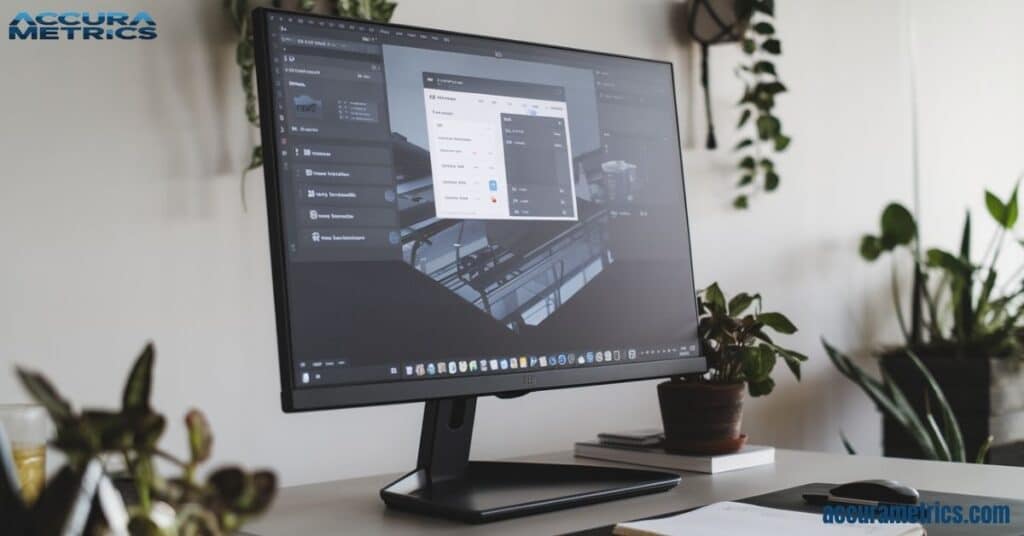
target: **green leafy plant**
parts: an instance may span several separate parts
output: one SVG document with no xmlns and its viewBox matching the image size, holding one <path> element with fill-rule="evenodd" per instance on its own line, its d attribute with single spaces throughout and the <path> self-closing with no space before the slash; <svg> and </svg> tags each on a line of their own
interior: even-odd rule
<svg viewBox="0 0 1024 536">
<path fill-rule="evenodd" d="M 907 347 L 919 352 L 926 350 L 943 350 L 960 357 L 977 357 L 982 358 L 1020 356 L 1019 323 L 1024 312 L 1024 264 L 1018 267 L 1002 284 L 998 284 L 997 262 L 1018 218 L 1018 190 L 1016 186 L 1004 201 L 987 190 L 985 196 L 987 210 L 996 225 L 982 259 L 975 261 L 971 255 L 972 223 L 969 211 L 965 217 L 959 251 L 952 252 L 937 248 L 924 249 L 920 243 L 917 223 L 909 210 L 897 203 L 891 203 L 882 211 L 879 235 L 865 235 L 860 242 L 860 254 L 867 261 L 876 261 L 886 252 L 906 251 L 912 262 L 913 275 L 909 298 L 910 316 L 908 321 L 900 295 L 898 276 L 894 264 L 891 287 L 898 322 Z"/>
<path fill-rule="evenodd" d="M 872 377 L 848 357 L 823 340 L 825 350 L 832 362 L 841 373 L 856 384 L 875 404 L 879 410 L 896 421 L 911 437 L 927 459 L 958 462 L 966 462 L 967 458 L 960 426 L 946 398 L 935 379 L 916 355 L 908 350 L 905 354 L 925 379 L 928 387 L 928 395 L 925 401 L 925 411 L 923 417 L 917 412 L 901 389 L 885 369 L 881 369 L 882 380 Z M 989 436 L 974 456 L 975 463 L 983 463 L 993 438 Z M 937 404 L 941 426 L 931 410 L 931 399 Z M 856 453 L 844 434 L 843 439 L 844 446 L 851 455 Z"/>
<path fill-rule="evenodd" d="M 825 349 L 838 370 L 862 389 L 882 412 L 908 433 L 924 458 L 947 461 L 967 461 L 961 427 L 937 382 L 917 356 L 944 355 L 967 359 L 1010 358 L 1020 359 L 1020 322 L 1024 309 L 1024 264 L 1000 285 L 996 265 L 1018 219 L 1018 189 L 1016 185 L 1005 201 L 988 190 L 985 194 L 986 209 L 996 226 L 980 261 L 971 256 L 972 224 L 970 213 L 966 213 L 958 251 L 953 252 L 938 248 L 925 249 L 921 243 L 918 224 L 910 211 L 900 203 L 889 203 L 881 213 L 879 233 L 862 236 L 859 248 L 861 256 L 872 263 L 887 253 L 907 255 L 911 261 L 912 281 L 909 291 L 909 319 L 904 308 L 895 261 L 892 267 L 891 290 L 897 319 L 904 341 L 902 346 L 887 352 L 894 359 L 908 358 L 925 380 L 924 410 L 915 409 L 885 366 L 881 367 L 882 380 L 875 379 L 854 364 L 850 359 L 827 343 Z M 974 459 L 982 463 L 992 440 L 991 436 L 980 447 Z M 932 400 L 938 405 L 941 427 L 931 412 Z"/>
<path fill-rule="evenodd" d="M 797 329 L 785 315 L 777 312 L 763 312 L 760 294 L 739 293 L 728 300 L 716 282 L 699 292 L 698 299 L 699 321 L 698 330 L 709 369 L 708 373 L 685 377 L 687 380 L 717 383 L 730 383 L 745 382 L 750 395 L 755 397 L 770 394 L 776 385 L 770 374 L 778 360 L 783 360 L 796 378 L 800 379 L 800 364 L 808 359 L 805 355 L 777 344 L 765 330 L 770 330 L 786 335 L 795 333 Z"/>
<path fill-rule="evenodd" d="M 255 82 L 255 57 L 250 14 L 253 7 L 248 0 L 224 0 L 224 7 L 237 33 L 236 62 L 240 69 L 240 79 L 245 98 L 245 110 L 249 123 L 254 127 L 259 127 L 259 116 Z M 386 0 L 273 0 L 269 3 L 276 8 L 293 9 L 300 12 L 315 13 L 381 22 L 389 22 L 396 8 L 397 3 Z M 242 173 L 240 186 L 243 205 L 245 205 L 245 179 L 248 172 L 263 165 L 263 153 L 261 145 L 255 145 L 250 152 L 249 162 Z"/>
<path fill-rule="evenodd" d="M 56 433 L 51 445 L 66 456 L 67 464 L 61 473 L 81 474 L 93 460 L 108 461 L 115 456 L 123 460 L 126 474 L 112 476 L 128 483 L 130 493 L 128 530 L 135 535 L 182 534 L 215 535 L 237 531 L 246 520 L 265 511 L 272 502 L 277 486 L 276 476 L 270 471 L 247 472 L 237 467 L 225 467 L 213 470 L 203 482 L 196 478 L 196 469 L 211 456 L 213 436 L 206 418 L 197 410 L 190 410 L 184 419 L 188 435 L 188 457 L 182 459 L 161 449 L 158 444 L 166 426 L 166 419 L 149 405 L 155 352 L 151 343 L 138 356 L 123 388 L 121 408 L 115 411 L 88 409 L 77 412 L 43 375 L 18 368 L 17 373 L 21 382 L 32 398 L 47 410 L 56 427 Z M 53 519 L 58 513 L 44 511 L 56 504 L 65 505 L 77 495 L 78 489 L 58 490 L 72 495 L 56 501 L 47 499 L 60 486 L 48 484 L 34 507 L 23 506 L 19 509 L 30 519 L 17 522 L 14 526 L 32 526 L 32 519 Z M 171 527 L 159 526 L 151 516 L 157 502 L 170 506 L 177 513 Z M 158 473 L 156 463 L 157 458 L 181 469 L 181 476 L 166 479 Z"/>
<path fill-rule="evenodd" d="M 737 128 L 745 135 L 734 148 L 740 156 L 738 166 L 740 177 L 737 186 L 740 191 L 734 199 L 733 206 L 739 209 L 747 209 L 752 196 L 760 192 L 773 192 L 779 187 L 780 177 L 772 156 L 786 150 L 791 142 L 791 137 L 784 133 L 781 121 L 774 112 L 777 97 L 788 90 L 779 77 L 777 68 L 772 59 L 782 53 L 782 46 L 774 22 L 774 0 L 736 0 L 736 12 L 749 19 L 741 44 L 746 59 L 737 70 L 737 75 L 745 84 L 745 91 L 739 103 L 741 113 Z"/>
</svg>

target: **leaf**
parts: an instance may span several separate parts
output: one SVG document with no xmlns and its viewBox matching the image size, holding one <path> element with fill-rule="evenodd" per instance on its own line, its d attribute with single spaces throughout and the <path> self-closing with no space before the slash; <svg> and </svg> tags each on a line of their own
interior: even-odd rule
<svg viewBox="0 0 1024 536">
<path fill-rule="evenodd" d="M 749 174 L 741 177 L 741 178 L 737 185 L 738 187 L 746 186 L 752 183 L 754 179 L 754 176 Z"/>
<path fill-rule="evenodd" d="M 985 459 L 992 443 L 995 437 L 990 434 L 979 448 L 975 458 L 975 463 L 980 464 L 985 463 Z"/>
<path fill-rule="evenodd" d="M 760 299 L 760 294 L 750 295 L 751 294 L 741 292 L 733 297 L 728 303 L 728 313 L 732 316 L 737 316 L 743 313 L 755 300 Z"/>
<path fill-rule="evenodd" d="M 752 3 L 752 9 L 759 12 L 763 13 L 769 16 L 774 16 L 774 0 L 754 0 Z"/>
<path fill-rule="evenodd" d="M 247 476 L 240 468 L 234 467 L 226 467 L 215 470 L 208 478 L 208 482 L 217 495 L 228 507 L 234 509 L 239 503 L 244 502 L 247 484 Z"/>
<path fill-rule="evenodd" d="M 744 53 L 748 54 L 752 54 L 756 49 L 756 44 L 753 40 L 749 39 L 744 39 L 741 46 Z"/>
<path fill-rule="evenodd" d="M 255 61 L 253 43 L 247 39 L 241 39 L 236 46 L 236 62 L 239 67 L 245 68 L 249 68 L 253 66 Z"/>
<path fill-rule="evenodd" d="M 883 247 L 879 238 L 871 235 L 864 235 L 861 240 L 859 250 L 861 257 L 868 261 L 874 261 L 880 256 L 883 251 Z"/>
<path fill-rule="evenodd" d="M 727 307 L 724 295 L 716 281 L 703 291 L 704 297 L 704 301 L 710 305 L 712 310 L 724 313 Z"/>
<path fill-rule="evenodd" d="M 938 248 L 932 248 L 926 251 L 926 265 L 933 268 L 940 268 L 950 273 L 950 275 L 961 278 L 969 278 L 974 269 L 971 265 L 967 264 L 964 260 Z"/>
<path fill-rule="evenodd" d="M 767 74 L 776 75 L 776 70 L 773 63 L 766 61 L 762 60 L 755 63 L 752 69 L 754 73 L 763 74 Z"/>
<path fill-rule="evenodd" d="M 807 361 L 807 357 L 797 352 L 776 347 L 776 349 L 783 358 L 787 366 L 799 382 L 802 379 L 801 374 L 801 363 Z"/>
<path fill-rule="evenodd" d="M 765 176 L 765 187 L 766 191 L 773 191 L 777 189 L 779 185 L 780 180 L 779 175 L 774 172 L 768 172 Z"/>
<path fill-rule="evenodd" d="M 258 145 L 253 147 L 250 158 L 250 161 L 246 167 L 246 171 L 252 170 L 262 166 L 263 164 L 263 152 L 261 146 Z"/>
<path fill-rule="evenodd" d="M 822 343 L 830 359 L 839 371 L 858 386 L 875 404 L 878 409 L 895 420 L 902 428 L 908 432 L 918 445 L 926 457 L 930 459 L 937 459 L 937 455 L 928 435 L 913 409 L 907 403 L 898 403 L 906 399 L 900 395 L 894 400 L 892 392 L 900 393 L 894 385 L 886 386 L 867 374 L 847 357 L 822 338 Z"/>
<path fill-rule="evenodd" d="M 1015 186 L 1006 204 L 1007 210 L 1005 224 L 1005 228 L 1009 229 L 1013 227 L 1018 219 L 1019 214 L 1018 203 L 1018 186 Z"/>
<path fill-rule="evenodd" d="M 968 211 L 965 215 L 965 220 L 962 233 L 960 247 L 960 258 L 964 261 L 967 266 L 970 266 L 970 255 L 971 233 L 971 221 L 970 212 Z"/>
<path fill-rule="evenodd" d="M 901 245 L 909 244 L 917 236 L 917 227 L 913 215 L 902 205 L 898 203 L 891 203 L 885 207 L 881 216 L 881 225 L 883 240 L 889 239 L 890 243 Z"/>
<path fill-rule="evenodd" d="M 984 314 L 992 307 L 990 300 L 991 294 L 997 278 L 997 273 L 995 269 L 990 269 L 988 274 L 984 282 L 975 307 L 976 318 L 980 320 L 982 319 Z"/>
<path fill-rule="evenodd" d="M 781 54 L 781 42 L 777 39 L 772 38 L 765 41 L 762 44 L 761 48 L 767 52 L 775 55 Z"/>
<path fill-rule="evenodd" d="M 753 157 L 749 156 L 745 156 L 738 164 L 739 168 L 752 170 L 756 167 L 756 163 Z"/>
<path fill-rule="evenodd" d="M 1005 227 L 1004 221 L 1006 220 L 1007 214 L 1007 207 L 990 191 L 986 190 L 985 195 L 985 201 L 988 212 L 996 222 Z"/>
<path fill-rule="evenodd" d="M 737 151 L 750 146 L 753 144 L 753 140 L 748 138 L 749 139 L 744 139 L 737 143 L 735 147 L 734 148 L 735 151 Z"/>
<path fill-rule="evenodd" d="M 765 22 L 759 22 L 752 27 L 755 32 L 762 35 L 769 35 L 774 34 L 775 30 L 772 24 Z"/>
<path fill-rule="evenodd" d="M 77 425 L 79 428 L 78 433 L 83 433 L 90 436 L 88 440 L 98 449 L 110 451 L 119 451 L 131 448 L 133 444 L 132 422 L 124 413 L 104 411 L 88 410 L 83 412 Z M 64 439 L 69 439 L 66 435 Z"/>
<path fill-rule="evenodd" d="M 775 384 L 774 380 L 769 377 L 756 382 L 747 382 L 748 392 L 752 397 L 757 397 L 767 395 L 773 391 Z"/>
<path fill-rule="evenodd" d="M 753 92 L 750 86 L 746 86 L 743 94 L 741 98 L 737 104 L 740 105 L 754 103 L 755 101 Z"/>
<path fill-rule="evenodd" d="M 751 101 L 760 112 L 764 113 L 770 113 L 772 108 L 774 107 L 774 98 L 772 93 L 763 89 L 759 89 L 751 94 Z"/>
<path fill-rule="evenodd" d="M 766 313 L 762 313 L 756 316 L 756 320 L 771 328 L 777 332 L 785 334 L 791 334 L 796 332 L 797 330 L 796 326 L 783 314 L 776 312 L 768 312 Z"/>
<path fill-rule="evenodd" d="M 191 459 L 193 463 L 198 463 L 206 461 L 209 457 L 212 449 L 213 438 L 211 429 L 203 413 L 196 409 L 192 409 L 185 415 L 185 423 L 187 431 L 190 450 Z"/>
<path fill-rule="evenodd" d="M 949 450 L 955 461 L 966 461 L 964 455 L 964 445 L 961 430 L 957 420 L 944 394 L 933 376 L 915 354 L 908 350 L 907 356 L 924 377 L 931 392 L 937 403 L 945 432 L 949 437 Z"/>
<path fill-rule="evenodd" d="M 774 169 L 774 165 L 773 161 L 767 158 L 762 158 L 759 163 L 764 170 L 769 171 Z"/>
<path fill-rule="evenodd" d="M 783 151 L 791 144 L 791 137 L 779 134 L 774 138 L 774 151 L 779 152 Z"/>
<path fill-rule="evenodd" d="M 744 378 L 749 382 L 761 382 L 769 377 L 776 363 L 776 356 L 774 350 L 765 345 L 753 347 L 744 347 L 739 352 Z"/>
<path fill-rule="evenodd" d="M 947 444 L 942 435 L 937 423 L 932 414 L 928 411 L 925 421 L 928 425 L 928 430 L 933 443 L 935 445 L 938 456 L 941 461 L 961 461 L 952 458 Z"/>
<path fill-rule="evenodd" d="M 752 113 L 750 109 L 746 107 L 741 114 L 741 116 L 737 125 L 737 128 L 742 128 L 747 122 L 750 118 Z"/>
<path fill-rule="evenodd" d="M 155 350 L 152 343 L 148 343 L 136 360 L 130 373 L 125 385 L 122 398 L 122 405 L 125 410 L 139 410 L 148 409 L 152 379 L 152 368 Z"/>
<path fill-rule="evenodd" d="M 762 115 L 757 118 L 756 123 L 759 139 L 766 140 L 773 138 L 779 131 L 781 127 L 780 121 L 776 118 L 770 115 Z"/>
<path fill-rule="evenodd" d="M 54 422 L 58 423 L 71 417 L 72 413 L 70 404 L 61 396 L 47 379 L 40 374 L 27 371 L 17 367 L 17 374 L 22 384 L 33 400 L 44 407 Z"/>
<path fill-rule="evenodd" d="M 259 471 L 252 474 L 252 480 L 254 491 L 254 495 L 253 499 L 249 505 L 244 511 L 245 514 L 251 515 L 260 514 L 267 510 L 272 502 L 277 488 L 277 479 L 275 474 L 269 471 Z"/>
<path fill-rule="evenodd" d="M 852 446 L 845 434 L 841 429 L 840 431 L 840 437 L 843 445 L 847 453 L 851 455 L 856 455 L 856 451 Z"/>
<path fill-rule="evenodd" d="M 748 209 L 748 197 L 745 195 L 739 195 L 734 199 L 733 203 L 733 207 L 737 209 Z"/>
</svg>

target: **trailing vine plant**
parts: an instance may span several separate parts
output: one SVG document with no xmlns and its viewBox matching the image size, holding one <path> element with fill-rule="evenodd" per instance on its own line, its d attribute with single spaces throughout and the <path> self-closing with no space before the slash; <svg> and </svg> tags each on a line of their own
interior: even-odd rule
<svg viewBox="0 0 1024 536">
<path fill-rule="evenodd" d="M 236 62 L 240 69 L 240 79 L 245 98 L 245 112 L 251 126 L 259 128 L 259 120 L 255 80 L 255 57 L 250 14 L 252 7 L 249 0 L 224 0 L 224 6 L 236 30 L 238 42 L 236 46 Z M 381 22 L 389 22 L 396 8 L 397 3 L 386 0 L 271 0 L 270 5 L 276 8 L 291 9 L 302 12 L 323 14 Z M 263 165 L 263 153 L 261 145 L 257 144 L 252 147 L 248 165 L 242 172 L 240 184 L 243 207 L 246 207 L 245 180 L 248 172 Z"/>
<path fill-rule="evenodd" d="M 739 66 L 735 74 L 745 83 L 745 91 L 738 104 L 742 111 L 737 128 L 745 134 L 735 147 L 735 151 L 742 156 L 737 165 L 741 176 L 737 185 L 740 191 L 734 199 L 733 206 L 738 209 L 747 209 L 751 197 L 761 192 L 771 192 L 779 188 L 780 178 L 772 156 L 787 149 L 792 139 L 783 132 L 782 123 L 774 113 L 776 97 L 787 90 L 781 81 L 772 58 L 781 54 L 782 47 L 774 25 L 774 0 L 736 0 L 737 13 L 749 16 L 748 23 L 741 42 L 746 61 Z"/>
</svg>

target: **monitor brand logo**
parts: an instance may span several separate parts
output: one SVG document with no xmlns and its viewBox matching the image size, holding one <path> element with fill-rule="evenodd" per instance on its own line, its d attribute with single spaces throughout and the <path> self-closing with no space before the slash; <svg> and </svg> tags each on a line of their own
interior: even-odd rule
<svg viewBox="0 0 1024 536">
<path fill-rule="evenodd" d="M 33 15 L 24 11 L 16 14 L 10 22 L 8 36 L 10 40 L 151 40 L 157 38 L 157 24 L 151 15 L 144 11 L 139 11 L 133 15 L 125 12 L 108 11 L 90 12 L 68 11 L 40 11 Z"/>
</svg>

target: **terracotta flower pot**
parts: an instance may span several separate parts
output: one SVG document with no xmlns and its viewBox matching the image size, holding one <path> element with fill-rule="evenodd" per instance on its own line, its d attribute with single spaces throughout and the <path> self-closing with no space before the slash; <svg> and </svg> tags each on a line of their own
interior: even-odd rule
<svg viewBox="0 0 1024 536">
<path fill-rule="evenodd" d="M 740 433 L 744 387 L 744 383 L 719 384 L 670 380 L 657 385 L 665 436 L 664 449 L 682 454 L 703 455 L 725 454 L 739 450 L 746 441 L 746 436 Z"/>
</svg>

